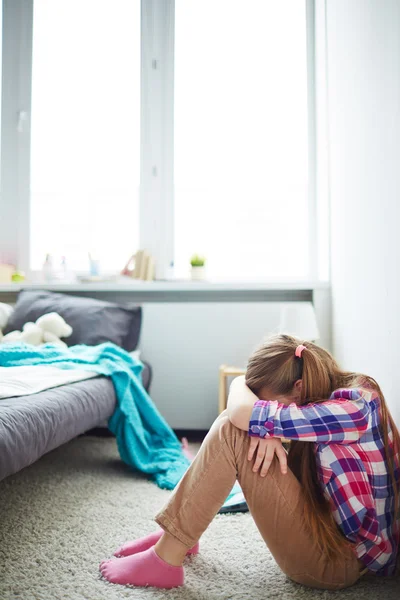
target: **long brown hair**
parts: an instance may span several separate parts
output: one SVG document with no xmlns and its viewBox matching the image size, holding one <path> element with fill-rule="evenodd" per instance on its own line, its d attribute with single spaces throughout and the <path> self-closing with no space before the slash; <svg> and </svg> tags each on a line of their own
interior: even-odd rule
<svg viewBox="0 0 400 600">
<path fill-rule="evenodd" d="M 290 395 L 297 380 L 302 379 L 300 405 L 320 402 L 328 399 L 333 391 L 339 388 L 359 387 L 376 390 L 380 399 L 380 424 L 385 448 L 386 460 L 394 491 L 394 503 L 393 518 L 395 528 L 399 510 L 400 482 L 396 480 L 395 472 L 396 466 L 395 457 L 400 455 L 400 438 L 399 433 L 390 413 L 379 385 L 373 378 L 357 373 L 343 371 L 329 352 L 311 342 L 305 342 L 288 335 L 281 334 L 270 338 L 253 353 L 249 360 L 246 372 L 246 384 L 257 396 L 263 387 L 277 395 Z M 323 492 L 318 476 L 314 447 L 312 443 L 291 440 L 288 459 L 289 466 L 301 483 L 305 495 L 304 516 L 316 543 L 329 557 L 333 558 L 343 551 L 343 547 L 350 544 L 339 530 L 334 520 L 330 505 Z M 295 350 L 300 343 L 307 347 L 302 353 L 301 359 L 295 356 Z"/>
</svg>

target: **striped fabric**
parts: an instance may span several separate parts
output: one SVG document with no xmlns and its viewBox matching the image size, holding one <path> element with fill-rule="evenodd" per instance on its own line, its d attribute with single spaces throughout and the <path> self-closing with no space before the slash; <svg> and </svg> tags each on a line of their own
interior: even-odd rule
<svg viewBox="0 0 400 600">
<path fill-rule="evenodd" d="M 276 401 L 256 401 L 249 425 L 249 435 L 261 437 L 280 437 L 314 443 L 320 480 L 326 497 L 330 500 L 335 520 L 345 536 L 354 543 L 356 555 L 370 571 L 380 575 L 394 574 L 399 543 L 399 522 L 396 529 L 392 516 L 394 501 L 394 491 L 386 463 L 383 439 L 379 427 L 380 420 L 379 411 L 380 400 L 376 392 L 359 389 L 340 389 L 333 392 L 328 401 L 300 406 L 293 403 L 287 406 Z M 400 464 L 397 456 L 396 477 L 400 482 Z M 393 442 L 392 432 L 389 432 L 389 441 Z"/>
</svg>

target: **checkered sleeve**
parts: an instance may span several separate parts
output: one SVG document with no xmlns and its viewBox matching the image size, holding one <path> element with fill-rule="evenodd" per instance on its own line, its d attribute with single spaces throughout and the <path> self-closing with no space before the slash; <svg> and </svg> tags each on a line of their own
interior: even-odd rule
<svg viewBox="0 0 400 600">
<path fill-rule="evenodd" d="M 249 425 L 249 435 L 261 437 L 283 437 L 289 439 L 322 443 L 350 443 L 356 441 L 367 431 L 370 420 L 370 407 L 363 391 L 355 389 L 337 390 L 332 394 L 330 399 L 322 402 L 306 404 L 301 407 L 294 403 L 285 405 L 276 401 L 269 401 L 259 400 L 254 405 Z"/>
</svg>

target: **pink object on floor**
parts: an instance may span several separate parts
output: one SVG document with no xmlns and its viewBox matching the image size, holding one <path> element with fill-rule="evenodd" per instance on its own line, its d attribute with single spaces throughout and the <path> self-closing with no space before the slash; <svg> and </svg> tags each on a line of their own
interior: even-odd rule
<svg viewBox="0 0 400 600">
<path fill-rule="evenodd" d="M 191 461 L 193 461 L 194 457 L 194 456 L 190 450 L 189 447 L 188 441 L 186 437 L 184 437 L 183 436 L 181 445 L 183 454 Z"/>
<path fill-rule="evenodd" d="M 147 536 L 130 541 L 125 544 L 119 548 L 114 552 L 114 556 L 120 557 L 121 556 L 127 556 L 138 553 L 138 552 L 142 552 L 155 545 L 161 537 L 164 531 L 160 529 L 159 531 L 151 533 Z M 199 542 L 197 542 L 192 548 L 187 551 L 187 554 L 197 554 L 199 551 Z"/>
<path fill-rule="evenodd" d="M 183 585 L 184 581 L 184 571 L 182 566 L 176 566 L 170 565 L 158 556 L 153 546 L 145 551 L 129 556 L 114 560 L 103 561 L 100 565 L 100 569 L 102 576 L 110 582 L 125 585 L 132 585 L 141 587 L 150 586 L 161 588 L 171 588 Z"/>
</svg>

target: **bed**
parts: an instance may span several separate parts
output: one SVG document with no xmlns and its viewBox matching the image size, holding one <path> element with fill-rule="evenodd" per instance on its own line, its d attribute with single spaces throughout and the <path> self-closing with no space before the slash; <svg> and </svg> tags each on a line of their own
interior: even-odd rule
<svg viewBox="0 0 400 600">
<path fill-rule="evenodd" d="M 10 398 L 0 399 L 0 480 L 31 464 L 47 453 L 77 436 L 97 427 L 105 427 L 108 419 L 114 411 L 116 400 L 113 384 L 110 379 L 101 376 L 49 389 L 35 394 Z M 149 389 L 151 374 L 150 366 L 146 362 L 142 374 L 142 379 L 145 389 Z"/>
<path fill-rule="evenodd" d="M 109 378 L 91 374 L 92 378 L 47 388 L 43 385 L 38 392 L 25 395 L 25 389 L 20 393 L 11 395 L 0 376 L 0 480 L 35 462 L 40 457 L 77 436 L 100 426 L 105 427 L 117 404 L 113 384 Z M 25 322 L 35 322 L 41 316 L 50 312 L 58 312 L 71 327 L 74 333 L 66 340 L 69 346 L 78 345 L 96 346 L 105 342 L 111 342 L 127 352 L 139 352 L 137 348 L 140 334 L 142 314 L 141 307 L 134 305 L 121 306 L 113 303 L 49 292 L 45 290 L 22 290 L 19 295 L 17 302 L 3 333 L 22 329 Z M 141 375 L 144 387 L 148 392 L 151 379 L 151 366 L 143 361 L 144 367 Z"/>
</svg>

